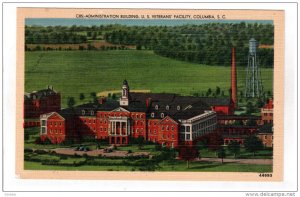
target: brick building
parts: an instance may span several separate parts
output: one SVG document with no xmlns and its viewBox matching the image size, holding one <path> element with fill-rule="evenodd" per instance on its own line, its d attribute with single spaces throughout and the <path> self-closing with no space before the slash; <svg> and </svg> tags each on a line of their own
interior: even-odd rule
<svg viewBox="0 0 300 197">
<path fill-rule="evenodd" d="M 273 123 L 273 100 L 271 99 L 269 99 L 267 104 L 261 108 L 261 116 L 262 120 L 265 124 L 268 123 Z"/>
<path fill-rule="evenodd" d="M 40 116 L 41 122 L 41 139 L 49 138 L 54 143 L 59 143 L 67 139 L 78 140 L 88 137 L 98 139 L 108 139 L 110 144 L 128 144 L 131 138 L 143 137 L 147 141 L 155 142 L 168 147 L 176 147 L 181 143 L 186 143 L 191 144 L 202 136 L 208 135 L 216 130 L 217 124 L 217 114 L 227 114 L 233 112 L 233 107 L 231 99 L 225 98 L 204 98 L 188 96 L 181 96 L 177 94 L 155 93 L 130 93 L 128 82 L 124 80 L 121 93 L 121 97 L 119 101 L 111 100 L 102 100 L 98 103 L 90 103 L 50 113 L 47 113 Z"/>
<path fill-rule="evenodd" d="M 44 113 L 59 111 L 61 108 L 61 97 L 60 93 L 56 92 L 53 88 L 48 86 L 48 88 L 30 93 L 25 93 L 24 98 L 24 117 L 25 119 L 32 118 L 39 118 L 41 114 L 46 114 Z"/>
</svg>

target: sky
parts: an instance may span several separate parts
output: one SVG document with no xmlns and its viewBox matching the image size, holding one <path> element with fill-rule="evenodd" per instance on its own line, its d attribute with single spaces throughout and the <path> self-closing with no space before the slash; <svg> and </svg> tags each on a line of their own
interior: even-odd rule
<svg viewBox="0 0 300 197">
<path fill-rule="evenodd" d="M 190 20 L 184 19 L 186 20 L 168 19 L 153 19 L 149 20 L 139 19 L 90 19 L 58 18 L 29 18 L 25 20 L 25 24 L 29 26 L 35 25 L 44 26 L 70 26 L 75 25 L 80 26 L 80 25 L 84 26 L 101 25 L 118 24 L 130 26 L 174 26 L 190 24 L 199 25 L 207 23 L 239 23 L 243 22 L 250 23 L 273 24 L 273 21 L 269 20 L 212 20 Z"/>
</svg>

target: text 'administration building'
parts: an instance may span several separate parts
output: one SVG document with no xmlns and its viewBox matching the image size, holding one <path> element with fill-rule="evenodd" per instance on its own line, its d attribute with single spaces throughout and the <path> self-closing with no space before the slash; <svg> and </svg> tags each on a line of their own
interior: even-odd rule
<svg viewBox="0 0 300 197">
<path fill-rule="evenodd" d="M 179 143 L 184 142 L 189 144 L 201 137 L 215 131 L 217 124 L 217 114 L 230 114 L 233 110 L 234 106 L 230 98 L 204 98 L 188 96 L 181 96 L 176 94 L 156 93 L 130 93 L 129 86 L 125 79 L 122 88 L 122 94 L 119 102 L 114 100 L 103 101 L 96 104 L 92 103 L 86 104 L 63 110 L 57 112 L 53 112 L 41 115 L 41 139 L 49 138 L 54 143 L 59 143 L 65 140 L 79 140 L 88 137 L 99 139 L 108 139 L 110 144 L 128 144 L 131 138 L 143 137 L 145 140 L 158 143 L 170 147 L 177 147 Z M 217 108 L 217 111 L 212 110 Z"/>
</svg>

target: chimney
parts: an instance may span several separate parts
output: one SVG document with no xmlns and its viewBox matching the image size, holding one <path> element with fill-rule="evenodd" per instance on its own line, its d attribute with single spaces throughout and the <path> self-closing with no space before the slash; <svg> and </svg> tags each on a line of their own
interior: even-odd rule
<svg viewBox="0 0 300 197">
<path fill-rule="evenodd" d="M 151 98 L 147 98 L 146 101 L 146 107 L 149 108 L 151 104 Z"/>
<path fill-rule="evenodd" d="M 232 48 L 232 54 L 231 71 L 231 99 L 233 103 L 235 108 L 237 107 L 237 75 L 236 70 L 235 53 L 235 48 Z"/>
</svg>

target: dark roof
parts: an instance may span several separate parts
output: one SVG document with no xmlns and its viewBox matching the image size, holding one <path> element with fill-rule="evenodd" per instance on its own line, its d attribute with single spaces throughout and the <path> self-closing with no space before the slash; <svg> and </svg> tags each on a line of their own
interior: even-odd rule
<svg viewBox="0 0 300 197">
<path fill-rule="evenodd" d="M 24 98 L 25 100 L 32 99 L 33 99 L 33 96 L 36 96 L 36 99 L 40 99 L 44 97 L 46 97 L 50 95 L 54 95 L 58 93 L 54 90 L 52 90 L 54 89 L 49 87 L 46 89 L 44 89 L 36 91 L 30 92 L 32 93 L 26 93 L 25 91 Z"/>
<path fill-rule="evenodd" d="M 231 101 L 231 99 L 229 98 L 223 98 L 207 97 L 198 97 L 200 100 L 210 106 L 219 106 L 230 105 Z"/>
<path fill-rule="evenodd" d="M 148 118 L 162 119 L 162 112 L 164 117 L 169 116 L 175 120 L 182 119 L 188 119 L 198 115 L 203 114 L 207 110 L 211 110 L 211 105 L 223 105 L 230 104 L 230 99 L 224 98 L 205 98 L 189 96 L 181 96 L 177 94 L 163 93 L 130 93 L 130 99 L 129 106 L 120 106 L 119 101 L 112 100 L 108 100 L 102 104 L 98 104 L 90 103 L 81 105 L 60 113 L 70 114 L 73 110 L 73 114 L 84 116 L 96 116 L 96 111 L 111 111 L 119 107 L 121 107 L 131 112 L 143 112 L 147 113 Z M 148 107 L 146 106 L 148 101 Z M 151 115 L 154 114 L 154 117 Z"/>
</svg>

